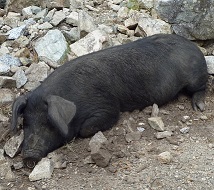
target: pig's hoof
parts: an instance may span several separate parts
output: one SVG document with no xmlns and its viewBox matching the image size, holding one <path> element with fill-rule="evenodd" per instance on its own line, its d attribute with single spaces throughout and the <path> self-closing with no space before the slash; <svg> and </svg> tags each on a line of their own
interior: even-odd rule
<svg viewBox="0 0 214 190">
<path fill-rule="evenodd" d="M 201 112 L 205 111 L 205 103 L 201 101 L 202 102 L 193 102 L 193 109 L 196 111 L 200 110 Z"/>
</svg>

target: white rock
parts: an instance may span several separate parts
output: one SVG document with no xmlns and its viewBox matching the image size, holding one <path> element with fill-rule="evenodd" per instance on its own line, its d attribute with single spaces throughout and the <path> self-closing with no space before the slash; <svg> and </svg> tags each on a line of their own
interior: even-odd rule
<svg viewBox="0 0 214 190">
<path fill-rule="evenodd" d="M 118 17 L 121 18 L 127 18 L 128 17 L 129 9 L 126 7 L 121 7 L 118 11 Z"/>
<path fill-rule="evenodd" d="M 78 26 L 78 22 L 79 16 L 77 12 L 73 11 L 73 13 L 72 11 L 66 19 L 66 23 L 67 23 L 74 26 Z"/>
<path fill-rule="evenodd" d="M 180 129 L 180 132 L 184 134 L 188 133 L 190 129 L 190 127 L 184 127 Z"/>
<path fill-rule="evenodd" d="M 24 71 L 20 68 L 19 68 L 13 76 L 13 77 L 16 81 L 16 86 L 17 88 L 21 88 L 22 86 L 26 84 L 27 80 L 27 78 Z"/>
<path fill-rule="evenodd" d="M 169 131 L 164 131 L 162 132 L 157 132 L 155 135 L 155 136 L 157 139 L 161 139 L 172 136 L 173 132 Z"/>
<path fill-rule="evenodd" d="M 159 108 L 157 104 L 153 104 L 152 109 L 151 117 L 157 117 L 159 112 Z"/>
<path fill-rule="evenodd" d="M 73 53 L 78 56 L 81 56 L 92 52 L 97 51 L 102 49 L 102 44 L 108 40 L 108 38 L 107 34 L 99 30 L 96 30 L 90 33 L 86 36 L 78 41 L 70 45 L 70 48 Z"/>
<path fill-rule="evenodd" d="M 84 37 L 89 33 L 95 30 L 96 30 L 96 26 L 94 22 L 94 18 L 90 16 L 87 12 L 83 11 L 80 11 L 78 17 L 78 29 L 80 34 L 80 38 L 83 38 Z"/>
<path fill-rule="evenodd" d="M 5 104 L 12 103 L 14 100 L 14 95 L 12 91 L 8 89 L 0 89 L 0 105 Z"/>
<path fill-rule="evenodd" d="M 16 82 L 12 77 L 4 76 L 0 76 L 0 88 L 12 88 L 16 86 Z"/>
<path fill-rule="evenodd" d="M 162 153 L 158 155 L 158 159 L 161 163 L 168 164 L 172 161 L 173 158 L 170 152 L 166 151 L 164 152 L 162 152 Z"/>
<path fill-rule="evenodd" d="M 9 120 L 9 118 L 0 113 L 0 122 L 8 122 Z"/>
<path fill-rule="evenodd" d="M 31 173 L 30 172 L 29 179 L 31 181 L 38 181 L 36 180 L 51 178 L 51 176 L 53 172 L 54 166 L 53 162 L 49 159 L 47 158 L 43 158 L 35 167 Z"/>
<path fill-rule="evenodd" d="M 138 27 L 142 30 L 148 35 L 146 36 L 150 36 L 152 35 L 161 33 L 170 34 L 172 33 L 171 26 L 171 25 L 159 19 L 154 19 L 151 17 L 141 17 L 138 24 Z"/>
<path fill-rule="evenodd" d="M 66 18 L 65 14 L 62 10 L 60 11 L 56 11 L 55 14 L 54 14 L 52 19 L 50 23 L 54 25 L 55 26 L 56 26 Z"/>
<path fill-rule="evenodd" d="M 45 30 L 53 28 L 53 26 L 48 22 L 47 22 L 40 24 L 38 27 L 38 29 Z"/>
<path fill-rule="evenodd" d="M 24 137 L 24 133 L 22 130 L 19 136 L 14 136 L 12 137 L 5 143 L 4 148 L 6 154 L 12 158 L 16 155 L 19 149 L 22 142 L 23 142 Z"/>
<path fill-rule="evenodd" d="M 150 117 L 149 119 L 148 117 L 148 122 L 150 126 L 154 129 L 158 131 L 164 131 L 164 124 L 161 117 Z"/>
<path fill-rule="evenodd" d="M 38 40 L 35 44 L 35 49 L 38 54 L 38 58 L 39 56 L 40 60 L 43 60 L 43 56 L 44 57 L 55 62 L 60 63 L 64 61 L 66 57 L 66 54 L 68 50 L 68 46 L 65 38 L 62 33 L 57 29 L 53 30 L 49 30 L 46 35 Z"/>
<path fill-rule="evenodd" d="M 8 38 L 9 39 L 11 40 L 19 38 L 22 34 L 23 35 L 26 29 L 26 25 L 22 25 L 22 26 L 15 28 L 14 28 L 9 31 L 8 31 L 7 35 L 9 35 Z"/>
<path fill-rule="evenodd" d="M 208 72 L 210 74 L 214 74 L 214 56 L 205 56 L 206 64 L 207 62 Z"/>
<path fill-rule="evenodd" d="M 13 180 L 15 177 L 12 171 L 11 172 L 11 168 L 10 165 L 4 157 L 4 150 L 2 149 L 0 149 L 0 179 L 11 180 Z"/>
<path fill-rule="evenodd" d="M 89 143 L 89 145 L 91 150 L 95 148 L 93 147 L 99 146 L 97 147 L 101 147 L 101 145 L 107 142 L 107 138 L 105 137 L 101 131 L 100 131 L 96 133 L 91 139 Z"/>
</svg>

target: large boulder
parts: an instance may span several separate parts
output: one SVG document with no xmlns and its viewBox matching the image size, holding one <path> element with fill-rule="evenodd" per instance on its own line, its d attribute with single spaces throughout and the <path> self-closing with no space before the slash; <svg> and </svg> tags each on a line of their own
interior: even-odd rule
<svg viewBox="0 0 214 190">
<path fill-rule="evenodd" d="M 156 0 L 155 4 L 155 8 L 159 17 L 165 21 L 171 24 L 172 26 L 173 31 L 177 34 L 185 37 L 192 40 L 197 39 L 202 40 L 213 39 L 214 37 L 214 21 L 213 23 L 214 17 L 214 0 L 206 0 L 208 1 L 200 0 L 190 0 L 192 1 L 181 0 L 177 1 L 173 0 Z"/>
</svg>

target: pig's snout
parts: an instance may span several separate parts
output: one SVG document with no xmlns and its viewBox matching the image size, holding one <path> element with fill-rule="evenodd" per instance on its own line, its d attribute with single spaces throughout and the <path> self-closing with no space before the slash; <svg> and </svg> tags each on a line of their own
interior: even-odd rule
<svg viewBox="0 0 214 190">
<path fill-rule="evenodd" d="M 23 161 L 25 166 L 32 169 L 32 168 L 36 167 L 35 166 L 39 161 L 39 159 L 35 158 L 27 157 L 29 158 L 24 158 Z"/>
</svg>

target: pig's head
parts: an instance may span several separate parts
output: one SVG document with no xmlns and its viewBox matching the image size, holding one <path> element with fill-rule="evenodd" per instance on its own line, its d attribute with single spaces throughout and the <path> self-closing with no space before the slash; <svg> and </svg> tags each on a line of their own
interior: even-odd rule
<svg viewBox="0 0 214 190">
<path fill-rule="evenodd" d="M 13 105 L 12 112 L 12 121 L 11 126 L 12 130 L 17 130 L 17 121 L 19 116 L 22 115 L 23 119 L 24 139 L 22 149 L 23 161 L 27 167 L 33 168 L 38 161 L 43 157 L 44 157 L 50 152 L 56 149 L 61 146 L 66 142 L 69 131 L 68 125 L 71 121 L 74 116 L 76 111 L 76 107 L 73 103 L 58 96 L 52 95 L 47 96 L 47 98 L 43 98 L 32 94 L 29 96 L 21 96 L 17 98 Z"/>
</svg>

